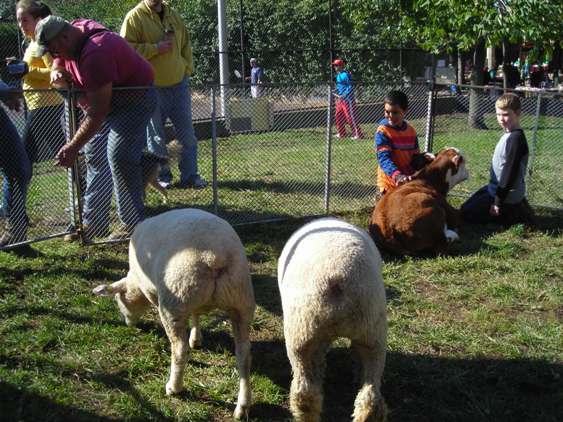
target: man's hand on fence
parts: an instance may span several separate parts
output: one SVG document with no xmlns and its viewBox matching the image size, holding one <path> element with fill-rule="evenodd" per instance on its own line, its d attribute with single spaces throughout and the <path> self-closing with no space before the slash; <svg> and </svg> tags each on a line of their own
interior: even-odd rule
<svg viewBox="0 0 563 422">
<path fill-rule="evenodd" d="M 51 85 L 55 88 L 64 89 L 68 88 L 72 81 L 72 77 L 68 71 L 61 69 L 56 69 L 50 72 L 50 81 Z"/>
<path fill-rule="evenodd" d="M 68 168 L 72 167 L 76 158 L 78 154 L 79 150 L 73 143 L 68 143 L 62 147 L 59 151 L 56 156 L 57 160 L 57 165 L 59 165 Z"/>
</svg>

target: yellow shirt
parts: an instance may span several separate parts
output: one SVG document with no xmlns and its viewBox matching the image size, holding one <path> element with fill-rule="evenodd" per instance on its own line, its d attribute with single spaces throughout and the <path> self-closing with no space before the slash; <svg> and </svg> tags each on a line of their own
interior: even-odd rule
<svg viewBox="0 0 563 422">
<path fill-rule="evenodd" d="M 50 83 L 50 74 L 53 61 L 51 56 L 48 52 L 44 56 L 37 58 L 32 56 L 33 51 L 38 47 L 35 41 L 31 42 L 24 54 L 23 60 L 28 64 L 29 71 L 22 79 L 22 87 L 24 90 L 24 97 L 29 110 L 33 110 L 39 108 L 62 105 L 63 99 L 57 92 L 35 91 L 27 91 L 25 90 L 43 89 L 47 89 L 51 88 Z"/>
<path fill-rule="evenodd" d="M 120 33 L 141 55 L 152 64 L 155 74 L 155 85 L 159 87 L 165 87 L 177 84 L 193 73 L 193 61 L 191 43 L 187 29 L 180 15 L 176 12 L 164 1 L 162 5 L 164 12 L 162 21 L 158 14 L 141 1 L 137 6 L 128 12 L 122 25 Z M 166 29 L 173 29 L 174 33 L 172 37 L 173 45 L 171 50 L 163 54 L 158 54 L 157 43 L 166 39 Z"/>
</svg>

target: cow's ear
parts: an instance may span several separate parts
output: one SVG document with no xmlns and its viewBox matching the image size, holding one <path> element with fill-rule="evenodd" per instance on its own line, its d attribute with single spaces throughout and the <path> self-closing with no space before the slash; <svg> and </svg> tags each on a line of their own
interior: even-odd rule
<svg viewBox="0 0 563 422">
<path fill-rule="evenodd" d="M 463 161 L 463 156 L 459 154 L 456 154 L 451 160 L 456 168 L 460 167 L 459 166 Z"/>
</svg>

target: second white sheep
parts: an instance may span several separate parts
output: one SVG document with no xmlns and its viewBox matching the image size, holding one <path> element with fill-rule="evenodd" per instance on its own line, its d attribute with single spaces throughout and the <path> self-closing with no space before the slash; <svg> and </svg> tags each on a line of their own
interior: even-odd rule
<svg viewBox="0 0 563 422">
<path fill-rule="evenodd" d="M 386 407 L 380 388 L 385 361 L 387 328 L 385 291 L 382 278 L 382 261 L 378 250 L 367 232 L 343 221 L 333 218 L 326 218 L 309 223 L 293 234 L 284 247 L 278 263 L 278 282 L 282 303 L 286 346 L 293 373 L 290 394 L 290 408 L 297 422 L 316 422 L 320 420 L 323 400 L 323 383 L 326 354 L 333 340 L 340 337 L 350 338 L 352 347 L 359 353 L 362 364 L 362 386 L 355 400 L 353 417 L 355 422 L 371 420 L 383 421 L 386 417 Z"/>
</svg>

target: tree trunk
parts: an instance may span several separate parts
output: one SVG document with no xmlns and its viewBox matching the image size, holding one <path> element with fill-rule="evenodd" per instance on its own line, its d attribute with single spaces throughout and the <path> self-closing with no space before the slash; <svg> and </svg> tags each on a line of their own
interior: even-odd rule
<svg viewBox="0 0 563 422">
<path fill-rule="evenodd" d="M 553 73 L 554 83 L 560 83 L 561 76 L 559 73 L 563 63 L 563 54 L 562 49 L 560 45 L 556 43 L 553 54 L 552 59 L 549 65 L 550 69 L 553 69 Z M 554 86 L 557 88 L 557 85 Z"/>
<path fill-rule="evenodd" d="M 508 78 L 506 69 L 509 61 L 507 57 L 507 43 L 505 39 L 503 39 L 502 42 L 502 52 L 503 56 L 502 60 L 503 78 L 503 92 L 506 93 L 509 84 L 508 83 Z"/>
<path fill-rule="evenodd" d="M 471 88 L 470 92 L 469 105 L 469 124 L 471 128 L 482 129 L 487 129 L 487 128 L 484 122 L 484 111 L 481 106 L 481 96 L 484 94 L 482 89 Z M 484 69 L 486 53 L 484 41 L 480 41 L 475 47 L 473 55 L 473 69 L 471 75 L 471 85 L 476 86 L 483 86 L 484 78 Z"/>
<path fill-rule="evenodd" d="M 457 53 L 457 84 L 459 85 L 463 85 L 464 81 L 463 79 L 464 75 L 464 65 L 462 53 L 458 48 Z"/>
</svg>

